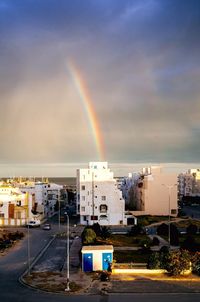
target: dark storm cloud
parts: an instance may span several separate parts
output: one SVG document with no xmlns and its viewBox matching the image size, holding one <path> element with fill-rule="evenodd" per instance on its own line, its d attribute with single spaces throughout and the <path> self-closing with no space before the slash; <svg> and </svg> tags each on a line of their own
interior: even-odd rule
<svg viewBox="0 0 200 302">
<path fill-rule="evenodd" d="M 71 58 L 80 70 L 88 86 L 101 126 L 106 147 L 106 152 L 108 160 L 141 161 L 147 160 L 178 161 L 198 161 L 198 154 L 196 150 L 200 147 L 198 137 L 200 114 L 199 98 L 200 94 L 199 82 L 200 72 L 200 41 L 199 37 L 200 27 L 200 2 L 196 0 L 189 1 L 179 0 L 137 0 L 133 1 L 109 0 L 89 0 L 85 1 L 77 0 L 42 0 L 0 0 L 0 124 L 1 128 L 0 139 L 4 142 L 0 151 L 0 160 L 21 162 L 54 161 L 86 161 L 94 157 L 95 150 L 88 123 L 80 103 L 79 96 L 70 77 L 67 63 Z M 15 145 L 15 153 L 11 152 Z"/>
</svg>

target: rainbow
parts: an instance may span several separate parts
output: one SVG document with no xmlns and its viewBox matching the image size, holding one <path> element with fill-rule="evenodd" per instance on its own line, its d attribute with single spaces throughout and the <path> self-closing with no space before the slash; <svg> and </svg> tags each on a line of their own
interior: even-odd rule
<svg viewBox="0 0 200 302">
<path fill-rule="evenodd" d="M 80 72 L 72 61 L 68 61 L 67 65 L 76 88 L 79 94 L 79 96 L 82 102 L 84 110 L 88 119 L 88 121 L 95 144 L 99 160 L 104 162 L 105 155 L 104 148 L 104 144 L 98 120 L 92 101 L 88 90 L 85 82 Z"/>
</svg>

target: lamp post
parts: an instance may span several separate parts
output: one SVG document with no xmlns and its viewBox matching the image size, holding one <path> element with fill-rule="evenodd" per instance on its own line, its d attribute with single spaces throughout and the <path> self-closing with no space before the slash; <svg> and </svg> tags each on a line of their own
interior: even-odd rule
<svg viewBox="0 0 200 302">
<path fill-rule="evenodd" d="M 30 219 L 29 215 L 30 211 L 29 206 L 29 200 L 27 197 L 28 205 L 28 211 L 27 215 L 28 213 L 27 218 L 28 222 L 27 227 L 28 231 L 27 232 L 27 238 L 28 236 L 27 241 L 27 249 L 28 265 L 28 275 L 30 275 L 30 236 L 29 221 L 29 217 Z"/>
<path fill-rule="evenodd" d="M 28 234 L 27 243 L 27 249 L 28 263 L 28 275 L 30 275 L 30 235 L 29 224 L 29 220 L 28 222 L 28 229 L 27 236 Z"/>
<path fill-rule="evenodd" d="M 59 229 L 59 233 L 60 231 L 60 198 L 58 198 L 58 208 L 59 206 L 58 213 L 58 219 Z"/>
<path fill-rule="evenodd" d="M 177 184 L 168 185 L 164 184 L 161 185 L 165 186 L 168 190 L 168 216 L 169 214 L 168 221 L 168 239 L 169 249 L 170 247 L 170 234 L 171 236 L 170 231 L 170 223 L 171 207 L 171 191 L 173 187 L 177 186 Z"/>
<path fill-rule="evenodd" d="M 68 214 L 66 214 L 67 220 L 67 288 L 66 286 L 65 291 L 70 291 L 69 282 L 70 284 L 69 279 L 69 218 Z"/>
</svg>

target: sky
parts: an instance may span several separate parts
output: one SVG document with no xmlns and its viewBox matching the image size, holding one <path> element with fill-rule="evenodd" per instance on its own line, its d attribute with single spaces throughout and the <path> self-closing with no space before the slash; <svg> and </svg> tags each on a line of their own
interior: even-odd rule
<svg viewBox="0 0 200 302">
<path fill-rule="evenodd" d="M 0 174 L 9 174 L 16 173 L 18 167 L 21 173 L 43 174 L 41 167 L 50 166 L 58 177 L 63 171 L 62 164 L 74 166 L 92 161 L 105 160 L 112 164 L 124 165 L 129 164 L 154 163 L 175 164 L 183 163 L 187 165 L 200 162 L 200 4 L 198 0 L 50 0 L 0 0 L 0 170 Z M 76 74 L 81 77 L 96 116 L 96 121 L 102 140 L 100 144 L 106 155 L 100 159 L 97 142 L 98 138 L 86 109 L 86 103 L 83 99 L 83 94 L 78 89 L 70 69 L 71 65 L 75 66 Z"/>
</svg>

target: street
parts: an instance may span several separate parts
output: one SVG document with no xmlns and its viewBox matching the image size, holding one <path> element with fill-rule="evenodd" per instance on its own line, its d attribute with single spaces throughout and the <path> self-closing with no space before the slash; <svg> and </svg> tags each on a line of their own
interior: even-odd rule
<svg viewBox="0 0 200 302">
<path fill-rule="evenodd" d="M 115 302 L 121 301 L 123 295 L 124 301 L 136 301 L 140 300 L 141 302 L 158 301 L 162 300 L 163 301 L 178 302 L 180 299 L 184 302 L 188 301 L 194 302 L 199 301 L 200 295 L 196 293 L 174 294 L 167 293 L 163 294 L 157 293 L 141 293 L 125 294 L 121 293 L 98 296 L 96 295 L 71 295 L 66 293 L 58 294 L 47 293 L 32 289 L 21 284 L 18 279 L 27 268 L 27 235 L 23 240 L 19 242 L 4 256 L 0 256 L 0 301 L 7 302 L 33 302 L 38 301 L 36 302 L 66 301 L 66 294 L 68 301 L 75 301 L 90 302 L 96 301 L 103 302 Z M 41 250 L 58 230 L 58 225 L 55 223 L 50 231 L 45 231 L 41 229 L 30 229 L 30 250 L 31 262 L 36 257 Z M 64 230 L 65 226 L 61 224 L 61 231 Z M 23 231 L 27 233 L 27 229 L 23 227 Z"/>
</svg>

